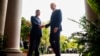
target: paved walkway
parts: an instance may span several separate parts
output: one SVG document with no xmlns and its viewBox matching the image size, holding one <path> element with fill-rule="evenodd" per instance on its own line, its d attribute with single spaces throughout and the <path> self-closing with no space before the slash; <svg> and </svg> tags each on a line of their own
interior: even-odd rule
<svg viewBox="0 0 100 56">
<path fill-rule="evenodd" d="M 61 54 L 61 56 L 79 56 L 79 54 L 73 54 L 69 53 L 71 54 Z M 40 56 L 55 56 L 55 54 L 42 54 L 44 55 L 41 54 Z M 22 56 L 27 56 L 27 54 L 23 54 Z"/>
<path fill-rule="evenodd" d="M 79 56 L 79 54 L 61 54 L 61 56 Z M 43 54 L 45 55 L 40 55 L 43 56 L 56 56 L 53 54 Z"/>
</svg>

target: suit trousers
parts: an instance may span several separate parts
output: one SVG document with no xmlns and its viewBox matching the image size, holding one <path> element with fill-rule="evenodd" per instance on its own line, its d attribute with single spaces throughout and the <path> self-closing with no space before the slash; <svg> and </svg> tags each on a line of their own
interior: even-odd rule
<svg viewBox="0 0 100 56">
<path fill-rule="evenodd" d="M 28 56 L 32 56 L 33 55 L 33 51 L 34 51 L 34 55 L 37 56 L 39 56 L 39 51 L 38 50 L 40 42 L 41 37 L 37 36 L 32 36 L 31 34 L 30 39 L 29 49 Z"/>
<path fill-rule="evenodd" d="M 50 35 L 50 40 L 51 48 L 52 46 L 54 53 L 55 51 L 56 56 L 61 56 L 60 53 L 60 31 L 56 32 L 57 33 L 51 32 Z"/>
</svg>

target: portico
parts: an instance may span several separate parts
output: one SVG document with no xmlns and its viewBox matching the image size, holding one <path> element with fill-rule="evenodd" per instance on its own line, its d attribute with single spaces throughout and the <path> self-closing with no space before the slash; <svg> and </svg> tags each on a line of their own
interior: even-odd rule
<svg viewBox="0 0 100 56">
<path fill-rule="evenodd" d="M 21 12 L 22 8 L 22 0 L 0 0 L 0 36 L 4 36 L 6 39 L 6 46 L 5 50 L 4 50 L 7 56 L 23 56 L 21 51 L 20 50 L 20 36 L 21 22 L 21 14 L 22 10 Z M 96 19 L 90 19 L 93 18 L 98 18 L 99 17 L 100 18 L 100 16 L 98 16 L 98 14 L 95 13 L 90 7 L 86 1 L 86 0 L 85 1 L 85 7 L 87 19 L 94 20 Z"/>
<path fill-rule="evenodd" d="M 21 21 L 21 16 L 22 4 L 22 0 L 0 0 L 0 35 L 3 36 L 3 34 L 6 40 L 6 44 L 5 42 L 6 46 L 4 52 L 5 52 L 7 56 L 22 56 L 20 49 L 20 35 Z"/>
</svg>

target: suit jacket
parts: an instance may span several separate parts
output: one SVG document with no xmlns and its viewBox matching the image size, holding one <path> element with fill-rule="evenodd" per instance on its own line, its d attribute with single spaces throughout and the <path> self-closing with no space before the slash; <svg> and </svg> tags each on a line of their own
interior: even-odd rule
<svg viewBox="0 0 100 56">
<path fill-rule="evenodd" d="M 36 37 L 41 37 L 42 36 L 42 32 L 40 28 L 39 27 L 41 24 L 41 20 L 35 16 L 31 16 L 31 25 L 32 23 L 31 33 L 30 31 L 31 36 L 35 37 L 38 36 Z"/>
<path fill-rule="evenodd" d="M 51 32 L 53 32 L 54 28 L 57 27 L 58 27 L 58 30 L 61 31 L 62 29 L 61 23 L 62 21 L 62 14 L 60 9 L 53 11 L 51 17 L 50 23 L 46 25 L 46 27 L 51 26 Z"/>
</svg>

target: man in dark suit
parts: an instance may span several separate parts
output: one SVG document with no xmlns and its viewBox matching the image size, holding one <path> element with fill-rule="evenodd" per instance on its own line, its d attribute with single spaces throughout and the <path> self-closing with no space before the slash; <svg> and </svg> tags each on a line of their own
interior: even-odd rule
<svg viewBox="0 0 100 56">
<path fill-rule="evenodd" d="M 53 12 L 52 11 L 51 19 L 49 24 L 45 25 L 46 29 L 48 26 L 51 26 L 50 35 L 50 40 L 51 46 L 53 49 L 56 55 L 57 56 L 61 56 L 60 53 L 60 33 L 62 29 L 61 25 L 62 19 L 62 14 L 60 9 L 56 9 L 56 4 L 55 3 L 51 3 L 51 8 Z"/>
<path fill-rule="evenodd" d="M 35 54 L 35 56 L 39 56 L 39 51 L 38 50 L 40 42 L 40 40 L 42 36 L 41 28 L 42 26 L 41 25 L 41 21 L 39 17 L 40 15 L 40 10 L 36 10 L 36 15 L 35 16 L 31 16 L 31 21 L 32 27 L 30 33 L 30 42 L 29 49 L 28 56 L 32 56 L 34 50 Z"/>
</svg>

